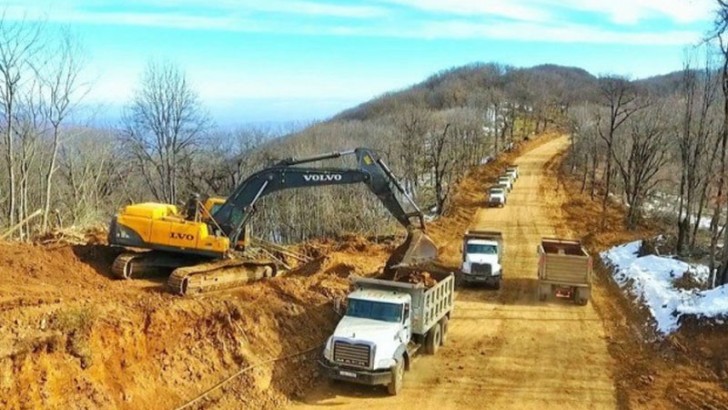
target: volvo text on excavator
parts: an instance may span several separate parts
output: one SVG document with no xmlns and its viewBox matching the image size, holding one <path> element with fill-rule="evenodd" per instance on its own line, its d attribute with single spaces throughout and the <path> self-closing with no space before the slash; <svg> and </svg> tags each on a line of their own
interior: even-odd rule
<svg viewBox="0 0 728 410">
<path fill-rule="evenodd" d="M 127 279 L 149 270 L 172 269 L 167 284 L 171 291 L 182 295 L 235 287 L 247 282 L 277 275 L 276 262 L 248 257 L 240 251 L 247 245 L 245 225 L 254 212 L 256 203 L 263 196 L 285 189 L 363 183 L 378 197 L 385 207 L 407 230 L 406 240 L 393 254 L 387 264 L 388 270 L 405 269 L 432 262 L 437 257 L 437 248 L 426 234 L 423 214 L 376 152 L 366 148 L 358 148 L 350 151 L 329 153 L 301 159 L 285 159 L 248 177 L 225 200 L 214 198 L 183 213 L 174 205 L 148 202 L 125 206 L 112 219 L 109 231 L 109 245 L 145 249 L 150 251 L 126 250 L 117 257 L 111 268 L 115 277 Z M 351 169 L 306 167 L 301 165 L 350 155 L 356 156 L 357 167 Z M 395 191 L 414 209 L 408 213 Z"/>
</svg>

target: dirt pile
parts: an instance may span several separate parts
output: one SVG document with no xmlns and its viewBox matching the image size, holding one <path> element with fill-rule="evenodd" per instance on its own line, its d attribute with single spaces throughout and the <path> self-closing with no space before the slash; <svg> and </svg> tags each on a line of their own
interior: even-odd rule
<svg viewBox="0 0 728 410">
<path fill-rule="evenodd" d="M 252 284 L 241 289 L 189 299 L 172 296 L 164 291 L 164 276 L 133 281 L 110 280 L 109 268 L 117 251 L 100 245 L 61 245 L 56 240 L 49 246 L 3 243 L 0 254 L 0 408 L 175 408 L 242 368 L 255 366 L 197 404 L 206 407 L 214 403 L 223 407 L 276 408 L 303 390 L 315 373 L 313 358 L 338 319 L 330 302 L 348 291 L 348 275 L 377 275 L 387 256 L 387 245 L 369 244 L 362 252 L 356 251 L 364 242 L 360 241 L 350 249 L 323 248 L 321 257 L 288 273 L 285 277 Z"/>
</svg>

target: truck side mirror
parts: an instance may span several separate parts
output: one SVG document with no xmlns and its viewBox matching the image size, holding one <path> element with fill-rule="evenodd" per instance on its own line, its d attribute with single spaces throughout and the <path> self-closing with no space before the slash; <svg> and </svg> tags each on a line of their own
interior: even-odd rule
<svg viewBox="0 0 728 410">
<path fill-rule="evenodd" d="M 333 308 L 336 313 L 340 316 L 343 316 L 345 312 L 346 308 L 346 304 L 343 298 L 339 297 L 338 297 L 334 299 L 333 304 Z"/>
</svg>

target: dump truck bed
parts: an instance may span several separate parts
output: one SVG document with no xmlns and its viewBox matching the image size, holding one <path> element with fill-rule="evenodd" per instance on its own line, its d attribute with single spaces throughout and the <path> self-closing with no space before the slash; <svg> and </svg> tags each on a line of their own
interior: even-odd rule
<svg viewBox="0 0 728 410">
<path fill-rule="evenodd" d="M 490 240 L 502 242 L 503 237 L 501 231 L 479 230 L 467 230 L 464 236 L 464 240 L 473 239 L 477 239 Z"/>
<path fill-rule="evenodd" d="M 431 277 L 437 281 L 436 285 L 430 288 L 421 283 L 414 284 L 381 279 L 361 278 L 356 277 L 351 280 L 357 289 L 372 289 L 406 293 L 410 294 L 412 301 L 411 315 L 412 319 L 413 333 L 423 335 L 453 308 L 454 302 L 454 275 L 450 273 L 431 273 Z"/>
<path fill-rule="evenodd" d="M 579 241 L 553 238 L 543 238 L 538 248 L 539 258 L 539 263 L 538 276 L 539 280 L 556 284 L 576 286 L 589 286 L 591 282 L 592 263 L 591 258 Z"/>
</svg>

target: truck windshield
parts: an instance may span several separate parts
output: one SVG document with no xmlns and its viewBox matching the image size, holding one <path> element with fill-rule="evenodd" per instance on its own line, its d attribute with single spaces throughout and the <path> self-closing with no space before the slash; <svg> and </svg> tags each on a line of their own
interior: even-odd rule
<svg viewBox="0 0 728 410">
<path fill-rule="evenodd" d="M 493 245 L 481 244 L 467 244 L 467 254 L 497 254 L 497 247 Z"/>
<path fill-rule="evenodd" d="M 366 318 L 380 321 L 391 322 L 401 322 L 402 304 L 388 303 L 357 299 L 349 299 L 346 315 L 353 317 Z"/>
<path fill-rule="evenodd" d="M 501 189 L 492 189 L 491 188 L 490 193 L 494 195 L 498 195 L 503 193 L 503 190 Z"/>
</svg>

